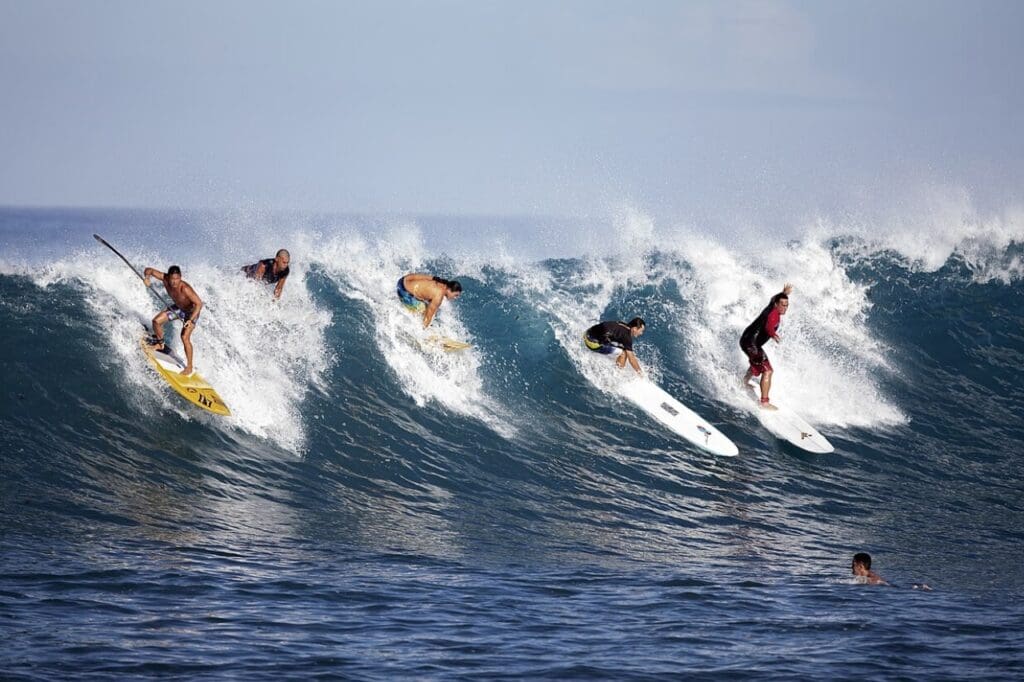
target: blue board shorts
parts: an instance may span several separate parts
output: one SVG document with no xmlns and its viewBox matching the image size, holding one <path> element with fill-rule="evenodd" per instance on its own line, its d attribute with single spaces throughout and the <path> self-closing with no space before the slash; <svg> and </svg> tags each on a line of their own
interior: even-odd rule
<svg viewBox="0 0 1024 682">
<path fill-rule="evenodd" d="M 417 299 L 403 285 L 404 276 L 397 281 L 396 292 L 402 304 L 411 310 L 419 312 L 425 308 L 425 304 Z"/>
</svg>

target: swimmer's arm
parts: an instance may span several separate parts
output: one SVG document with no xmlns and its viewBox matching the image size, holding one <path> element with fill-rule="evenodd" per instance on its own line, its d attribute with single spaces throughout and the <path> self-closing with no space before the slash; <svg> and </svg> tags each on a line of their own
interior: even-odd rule
<svg viewBox="0 0 1024 682">
<path fill-rule="evenodd" d="M 152 277 L 157 279 L 163 283 L 165 277 L 164 273 L 155 269 L 147 266 L 144 270 L 144 283 L 148 288 L 151 284 L 150 279 Z"/>
<path fill-rule="evenodd" d="M 277 282 L 274 293 L 274 298 L 279 300 L 283 291 L 284 285 L 287 277 L 283 277 Z"/>
</svg>

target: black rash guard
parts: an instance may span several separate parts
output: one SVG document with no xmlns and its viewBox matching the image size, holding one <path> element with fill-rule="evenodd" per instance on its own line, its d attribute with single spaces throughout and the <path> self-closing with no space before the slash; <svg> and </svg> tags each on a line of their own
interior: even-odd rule
<svg viewBox="0 0 1024 682">
<path fill-rule="evenodd" d="M 260 261 L 252 265 L 246 266 L 242 269 L 249 278 L 256 278 L 257 271 L 260 264 L 264 265 L 264 273 L 262 279 L 264 283 L 274 284 L 288 276 L 290 271 L 290 267 L 286 267 L 283 271 L 275 274 L 273 270 L 274 258 L 268 258 Z"/>
<path fill-rule="evenodd" d="M 767 327 L 768 318 L 782 294 L 781 293 L 773 296 L 769 304 L 760 314 L 744 331 L 740 339 L 740 344 L 741 348 L 755 347 L 760 349 L 770 339 L 775 330 L 769 331 Z"/>
<path fill-rule="evenodd" d="M 593 340 L 603 345 L 610 345 L 618 347 L 626 351 L 632 351 L 633 347 L 633 338 L 630 327 L 626 323 L 619 321 L 605 321 L 593 326 L 586 331 L 586 336 Z"/>
</svg>

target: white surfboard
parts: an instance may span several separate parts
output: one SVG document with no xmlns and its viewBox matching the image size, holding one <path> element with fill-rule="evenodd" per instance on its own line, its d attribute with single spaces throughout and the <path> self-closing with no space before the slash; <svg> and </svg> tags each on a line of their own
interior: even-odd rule
<svg viewBox="0 0 1024 682">
<path fill-rule="evenodd" d="M 834 447 L 824 436 L 795 412 L 784 405 L 779 404 L 772 400 L 776 410 L 765 409 L 760 407 L 760 391 L 759 380 L 755 378 L 748 385 L 751 389 L 753 397 L 758 406 L 755 408 L 758 419 L 762 425 L 775 436 L 811 453 L 826 454 L 834 452 Z"/>
<path fill-rule="evenodd" d="M 677 434 L 699 448 L 717 456 L 735 456 L 739 454 L 738 448 L 732 441 L 713 426 L 661 388 L 646 378 L 637 377 L 623 382 L 620 393 L 651 416 Z"/>
<path fill-rule="evenodd" d="M 727 437 L 706 421 L 675 398 L 645 377 L 634 376 L 629 369 L 631 376 L 621 383 L 619 393 L 675 433 L 701 449 L 718 456 L 737 456 L 739 452 L 737 446 Z M 597 356 L 614 362 L 621 353 L 621 349 L 617 349 L 612 353 Z"/>
</svg>

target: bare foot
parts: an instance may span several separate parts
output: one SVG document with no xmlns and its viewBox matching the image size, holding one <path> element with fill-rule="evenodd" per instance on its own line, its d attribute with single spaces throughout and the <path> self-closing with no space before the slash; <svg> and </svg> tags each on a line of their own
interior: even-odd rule
<svg viewBox="0 0 1024 682">
<path fill-rule="evenodd" d="M 776 406 L 768 402 L 761 402 L 760 405 L 761 409 L 773 411 L 777 411 L 778 409 Z"/>
<path fill-rule="evenodd" d="M 194 371 L 194 370 L 191 366 L 187 366 L 179 373 L 183 376 L 190 376 Z"/>
<path fill-rule="evenodd" d="M 158 351 L 165 351 L 165 345 L 162 340 L 154 339 L 151 343 L 153 350 Z"/>
</svg>

